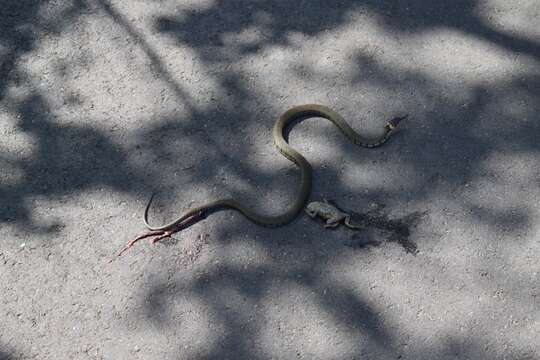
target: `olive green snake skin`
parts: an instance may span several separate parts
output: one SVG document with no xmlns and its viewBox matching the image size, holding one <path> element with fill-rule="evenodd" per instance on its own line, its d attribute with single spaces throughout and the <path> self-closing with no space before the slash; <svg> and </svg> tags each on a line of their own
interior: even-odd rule
<svg viewBox="0 0 540 360">
<path fill-rule="evenodd" d="M 264 226 L 274 227 L 284 225 L 292 221 L 304 207 L 310 195 L 312 183 L 312 168 L 309 162 L 298 152 L 289 146 L 283 135 L 285 128 L 296 120 L 312 117 L 319 117 L 327 119 L 337 126 L 351 142 L 359 146 L 369 148 L 378 147 L 387 141 L 393 130 L 406 116 L 394 118 L 385 125 L 380 134 L 370 137 L 362 136 L 350 127 L 348 123 L 336 112 L 325 106 L 314 104 L 308 104 L 291 108 L 278 118 L 273 128 L 273 138 L 275 145 L 284 156 L 298 166 L 301 172 L 300 187 L 295 200 L 288 210 L 279 215 L 267 216 L 259 214 L 249 209 L 241 203 L 233 198 L 226 198 L 208 202 L 202 205 L 192 208 L 174 220 L 162 226 L 153 226 L 148 223 L 148 214 L 154 195 L 150 199 L 146 207 L 143 220 L 149 230 L 156 231 L 173 229 L 192 217 L 200 216 L 214 210 L 226 208 L 237 210 L 254 223 Z"/>
</svg>

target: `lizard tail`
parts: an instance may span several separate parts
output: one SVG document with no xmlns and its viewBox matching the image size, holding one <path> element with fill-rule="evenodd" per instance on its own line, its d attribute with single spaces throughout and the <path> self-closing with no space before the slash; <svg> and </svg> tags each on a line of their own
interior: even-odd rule
<svg viewBox="0 0 540 360">
<path fill-rule="evenodd" d="M 355 225 L 351 224 L 350 219 L 350 215 L 348 215 L 347 217 L 346 215 L 344 222 L 345 226 L 349 227 L 351 229 L 360 229 L 363 227 L 359 225 Z"/>
</svg>

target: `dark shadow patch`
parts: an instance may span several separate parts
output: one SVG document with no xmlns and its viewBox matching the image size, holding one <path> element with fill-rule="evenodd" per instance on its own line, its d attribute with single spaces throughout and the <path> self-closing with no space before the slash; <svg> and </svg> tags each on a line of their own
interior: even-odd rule
<svg viewBox="0 0 540 360">
<path fill-rule="evenodd" d="M 11 349 L 7 349 L 4 347 L 5 348 L 0 348 L 0 360 L 13 360 L 23 358 L 22 354 L 18 353 L 17 353 Z"/>
<path fill-rule="evenodd" d="M 130 166 L 127 157 L 128 152 L 110 140 L 106 134 L 89 126 L 71 124 L 67 125 L 56 123 L 45 98 L 36 92 L 18 102 L 11 102 L 12 111 L 19 115 L 18 128 L 32 137 L 36 147 L 35 155 L 27 159 L 17 159 L 13 164 L 22 170 L 24 181 L 14 185 L 4 185 L 0 183 L 0 203 L 8 205 L 0 207 L 0 222 L 12 222 L 28 230 L 40 233 L 53 233 L 61 229 L 63 224 L 56 222 L 49 224 L 41 224 L 33 218 L 32 210 L 25 200 L 36 196 L 59 197 L 77 191 L 79 192 L 97 185 L 111 187 L 118 191 L 129 192 L 136 183 L 145 183 L 138 169 Z"/>
<path fill-rule="evenodd" d="M 374 207 L 366 212 L 361 213 L 353 211 L 344 211 L 351 215 L 351 223 L 363 228 L 354 232 L 345 245 L 353 248 L 364 248 L 370 246 L 378 247 L 385 242 L 395 242 L 402 246 L 406 252 L 415 255 L 418 251 L 416 243 L 410 238 L 412 229 L 416 227 L 421 219 L 428 213 L 426 212 L 413 212 L 401 217 L 392 218 L 389 214 L 384 211 L 384 206 L 379 205 Z M 330 201 L 335 206 L 339 208 L 334 201 Z"/>
</svg>

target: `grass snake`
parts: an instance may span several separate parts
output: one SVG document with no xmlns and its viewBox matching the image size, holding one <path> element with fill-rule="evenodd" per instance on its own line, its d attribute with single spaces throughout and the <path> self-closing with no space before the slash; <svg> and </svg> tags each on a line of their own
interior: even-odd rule
<svg viewBox="0 0 540 360">
<path fill-rule="evenodd" d="M 337 126 L 350 141 L 359 146 L 369 148 L 377 147 L 386 142 L 401 120 L 408 116 L 397 117 L 389 121 L 377 134 L 367 137 L 358 133 L 336 112 L 325 106 L 316 104 L 307 104 L 293 107 L 282 114 L 275 122 L 272 133 L 275 146 L 285 157 L 297 165 L 300 169 L 300 186 L 292 206 L 281 214 L 272 216 L 262 215 L 253 211 L 234 198 L 225 198 L 216 200 L 191 208 L 174 220 L 164 225 L 158 226 L 151 226 L 148 221 L 148 214 L 154 195 L 152 195 L 145 209 L 143 220 L 147 228 L 154 233 L 150 236 L 164 234 L 168 236 L 185 222 L 193 218 L 197 218 L 219 209 L 233 209 L 238 211 L 251 221 L 262 226 L 274 227 L 284 225 L 292 221 L 304 207 L 310 195 L 312 183 L 312 168 L 309 162 L 298 152 L 289 145 L 284 136 L 285 129 L 297 120 L 313 117 L 325 118 Z"/>
</svg>

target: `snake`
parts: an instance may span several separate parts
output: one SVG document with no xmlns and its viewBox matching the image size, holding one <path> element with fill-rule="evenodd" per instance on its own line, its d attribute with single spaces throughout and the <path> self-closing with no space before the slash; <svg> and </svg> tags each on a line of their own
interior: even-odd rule
<svg viewBox="0 0 540 360">
<path fill-rule="evenodd" d="M 272 133 L 274 143 L 276 147 L 283 156 L 298 166 L 300 170 L 300 183 L 295 200 L 287 210 L 278 215 L 262 215 L 252 210 L 239 201 L 231 197 L 210 201 L 201 205 L 193 207 L 172 221 L 160 226 L 151 226 L 148 221 L 148 215 L 155 193 L 151 196 L 145 209 L 143 220 L 147 228 L 152 231 L 161 231 L 173 229 L 193 217 L 200 216 L 219 209 L 232 209 L 238 211 L 251 221 L 261 226 L 272 227 L 284 226 L 294 220 L 304 207 L 311 193 L 312 181 L 312 168 L 309 162 L 297 151 L 290 146 L 284 136 L 284 131 L 296 121 L 313 117 L 324 118 L 333 123 L 351 142 L 360 147 L 371 148 L 380 146 L 386 142 L 400 122 L 405 119 L 407 115 L 393 118 L 377 133 L 370 136 L 364 136 L 355 131 L 342 116 L 327 106 L 316 104 L 306 104 L 293 107 L 283 113 L 275 122 Z"/>
</svg>

